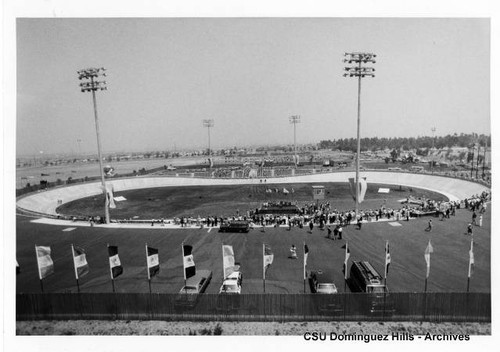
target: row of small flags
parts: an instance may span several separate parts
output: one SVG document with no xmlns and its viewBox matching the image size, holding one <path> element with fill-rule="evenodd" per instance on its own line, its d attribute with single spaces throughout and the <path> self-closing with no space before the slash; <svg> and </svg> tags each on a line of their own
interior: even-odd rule
<svg viewBox="0 0 500 352">
<path fill-rule="evenodd" d="M 43 285 L 42 280 L 54 273 L 54 264 L 51 255 L 51 248 L 48 246 L 35 246 L 39 276 L 42 286 L 43 292 Z M 76 281 L 79 290 L 79 284 L 78 280 L 89 273 L 89 265 L 86 258 L 85 250 L 72 244 L 71 247 Z M 184 281 L 196 275 L 196 267 L 194 262 L 193 249 L 192 245 L 186 245 L 182 244 L 182 249 Z M 150 247 L 146 243 L 146 256 L 148 280 L 157 275 L 160 271 L 159 252 L 157 248 Z M 123 274 L 123 267 L 120 260 L 117 246 L 113 246 L 107 245 L 108 252 L 111 281 Z M 224 279 L 236 270 L 233 247 L 229 245 L 222 245 Z M 273 262 L 274 256 L 269 245 L 263 244 L 263 254 L 264 280 L 267 269 Z"/>
<path fill-rule="evenodd" d="M 40 281 L 54 273 L 54 265 L 51 255 L 51 248 L 48 246 L 35 246 Z M 89 273 L 89 265 L 86 259 L 86 252 L 80 247 L 71 245 L 75 276 L 78 284 L 78 279 Z M 184 281 L 196 274 L 196 268 L 193 255 L 193 246 L 182 244 L 182 249 L 184 273 Z M 158 249 L 151 247 L 146 244 L 146 252 L 148 280 L 157 275 L 160 270 L 159 253 Z M 118 253 L 118 247 L 108 245 L 109 262 L 111 279 L 113 280 L 123 274 L 123 268 L 120 261 Z M 236 268 L 235 263 L 233 246 L 228 245 L 222 245 L 223 263 L 223 271 L 224 279 L 230 275 Z M 270 245 L 263 243 L 263 269 L 264 291 L 267 271 L 273 262 L 274 258 Z M 433 249 L 430 239 L 424 253 L 424 257 L 426 264 L 426 281 L 430 273 L 430 259 Z M 391 260 L 391 255 L 388 241 L 386 241 L 385 248 L 385 254 L 384 277 L 386 280 Z M 471 239 L 469 254 L 468 279 L 472 276 L 474 264 L 473 239 Z M 304 280 L 307 280 L 307 262 L 309 254 L 309 248 L 304 241 L 304 253 L 303 268 Z M 343 266 L 344 279 L 347 279 L 347 269 L 350 253 L 348 242 L 345 245 L 345 258 Z"/>
</svg>

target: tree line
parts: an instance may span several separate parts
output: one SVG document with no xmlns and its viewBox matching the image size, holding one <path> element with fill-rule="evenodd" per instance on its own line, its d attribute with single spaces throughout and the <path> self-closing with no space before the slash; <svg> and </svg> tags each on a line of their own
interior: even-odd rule
<svg viewBox="0 0 500 352">
<path fill-rule="evenodd" d="M 451 135 L 431 137 L 432 136 L 412 137 L 384 138 L 373 137 L 371 138 L 361 138 L 361 151 L 375 151 L 388 149 L 408 151 L 411 150 L 428 150 L 433 147 L 440 149 L 455 147 L 462 147 L 469 148 L 478 147 L 491 146 L 491 136 L 487 136 L 483 134 L 479 135 L 475 133 L 468 134 L 460 133 Z M 318 143 L 319 149 L 327 149 L 356 152 L 357 148 L 357 138 L 344 138 L 346 139 L 323 140 Z"/>
</svg>

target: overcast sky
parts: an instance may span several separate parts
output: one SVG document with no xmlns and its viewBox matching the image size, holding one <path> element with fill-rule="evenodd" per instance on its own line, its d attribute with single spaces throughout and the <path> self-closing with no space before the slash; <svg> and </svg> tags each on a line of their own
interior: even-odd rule
<svg viewBox="0 0 500 352">
<path fill-rule="evenodd" d="M 436 127 L 436 135 L 459 133 L 490 133 L 490 23 L 488 19 L 407 19 L 267 18 L 145 19 L 17 19 L 17 154 L 76 152 L 96 152 L 96 142 L 91 93 L 80 93 L 76 70 L 88 67 L 105 67 L 108 71 L 108 91 L 96 93 L 104 153 L 121 150 L 156 150 L 207 147 L 207 129 L 202 126 L 202 119 L 213 118 L 216 124 L 211 131 L 212 147 L 293 143 L 293 128 L 288 119 L 290 115 L 301 115 L 301 122 L 297 127 L 297 143 L 356 137 L 357 79 L 343 77 L 343 54 L 347 51 L 364 51 L 377 53 L 376 78 L 364 78 L 362 84 L 361 137 L 402 137 L 432 135 L 431 128 Z"/>
</svg>

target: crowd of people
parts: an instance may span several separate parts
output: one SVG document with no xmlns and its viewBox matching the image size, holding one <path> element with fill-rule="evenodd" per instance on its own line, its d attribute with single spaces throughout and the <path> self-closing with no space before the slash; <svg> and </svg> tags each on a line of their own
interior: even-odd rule
<svg viewBox="0 0 500 352">
<path fill-rule="evenodd" d="M 359 210 L 357 218 L 354 210 L 339 210 L 331 206 L 330 202 L 318 203 L 311 202 L 305 203 L 300 206 L 296 202 L 284 201 L 264 202 L 261 208 L 242 213 L 238 210 L 231 216 L 211 215 L 203 217 L 184 216 L 166 220 L 164 218 L 147 220 L 118 219 L 112 219 L 112 222 L 150 222 L 151 226 L 173 224 L 182 227 L 219 227 L 222 223 L 233 220 L 242 220 L 250 222 L 250 226 L 273 227 L 286 226 L 290 229 L 294 227 L 304 228 L 309 227 L 311 232 L 314 227 L 327 229 L 329 238 L 332 233 L 330 226 L 334 226 L 333 239 L 341 236 L 342 227 L 354 224 L 361 230 L 362 223 L 392 220 L 393 221 L 407 220 L 424 215 L 430 215 L 439 216 L 441 221 L 454 215 L 457 209 L 469 209 L 472 213 L 471 225 L 482 226 L 482 214 L 487 210 L 487 201 L 491 199 L 491 192 L 484 192 L 459 201 L 439 201 L 422 198 L 408 198 L 399 209 L 391 208 L 384 205 L 377 209 L 365 209 Z M 104 219 L 100 217 L 90 217 L 86 219 L 92 226 L 97 223 L 104 223 Z M 429 223 L 429 231 L 432 230 L 432 223 Z M 82 219 L 73 217 L 74 221 Z"/>
</svg>

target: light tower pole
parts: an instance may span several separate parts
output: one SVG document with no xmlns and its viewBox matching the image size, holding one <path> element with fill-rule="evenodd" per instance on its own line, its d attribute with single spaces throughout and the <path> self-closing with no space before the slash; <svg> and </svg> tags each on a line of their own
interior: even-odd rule
<svg viewBox="0 0 500 352">
<path fill-rule="evenodd" d="M 432 152 L 434 152 L 435 144 L 435 133 L 436 129 L 434 126 L 432 129 L 431 127 L 432 135 Z M 434 164 L 434 154 L 431 159 L 431 171 L 433 174 Z"/>
<path fill-rule="evenodd" d="M 296 127 L 297 123 L 300 123 L 300 119 L 301 119 L 300 115 L 289 116 L 289 122 L 294 125 L 294 154 L 293 158 L 295 166 L 296 167 L 298 163 L 297 153 L 296 142 Z"/>
<path fill-rule="evenodd" d="M 214 125 L 214 120 L 212 119 L 204 119 L 203 122 L 203 126 L 206 127 L 207 127 L 208 133 L 208 156 L 209 160 L 211 156 L 211 152 L 210 135 L 210 127 L 211 129 Z"/>
<path fill-rule="evenodd" d="M 353 53 L 344 53 L 345 58 L 343 62 L 353 66 L 344 67 L 344 77 L 358 77 L 358 89 L 357 112 L 357 150 L 356 159 L 355 202 L 356 202 L 355 207 L 356 218 L 358 217 L 359 211 L 359 179 L 360 157 L 360 120 L 361 98 L 361 78 L 368 77 L 375 77 L 375 69 L 372 67 L 367 67 L 362 65 L 368 63 L 373 64 L 377 61 L 373 59 L 377 56 L 372 53 L 355 52 Z"/>
<path fill-rule="evenodd" d="M 104 68 L 88 68 L 78 71 L 77 70 L 79 80 L 85 80 L 80 84 L 81 92 L 92 92 L 93 104 L 95 120 L 96 133 L 97 137 L 98 155 L 101 179 L 102 183 L 103 191 L 106 200 L 104 210 L 106 223 L 109 224 L 110 220 L 106 186 L 102 160 L 100 134 L 97 109 L 96 97 L 95 92 L 98 90 L 107 90 L 106 81 L 98 81 L 97 79 L 106 75 Z"/>
</svg>

